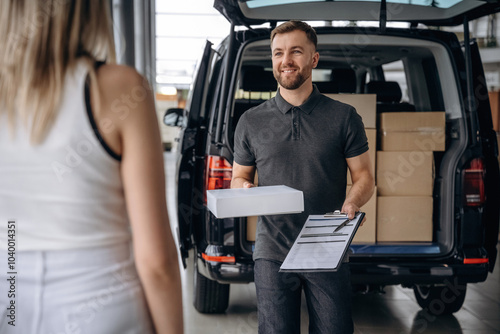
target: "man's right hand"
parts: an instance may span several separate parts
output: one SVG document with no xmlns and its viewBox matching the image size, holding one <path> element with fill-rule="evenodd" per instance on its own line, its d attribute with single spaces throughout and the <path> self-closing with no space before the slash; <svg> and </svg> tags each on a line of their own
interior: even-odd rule
<svg viewBox="0 0 500 334">
<path fill-rule="evenodd" d="M 244 166 L 237 163 L 233 161 L 231 188 L 250 188 L 256 186 L 252 182 L 255 177 L 255 173 L 256 169 L 255 166 Z"/>
</svg>

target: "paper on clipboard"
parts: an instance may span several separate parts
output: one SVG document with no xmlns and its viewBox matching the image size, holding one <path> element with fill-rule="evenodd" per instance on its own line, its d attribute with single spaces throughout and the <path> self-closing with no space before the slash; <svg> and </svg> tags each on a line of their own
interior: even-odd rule
<svg viewBox="0 0 500 334">
<path fill-rule="evenodd" d="M 339 225 L 346 221 L 346 217 L 326 217 L 323 215 L 313 215 L 309 216 L 283 263 L 280 268 L 281 272 L 329 271 L 337 271 L 346 253 L 359 225 L 363 219 L 365 214 L 359 211 L 355 217 L 337 232 L 333 232 Z"/>
</svg>

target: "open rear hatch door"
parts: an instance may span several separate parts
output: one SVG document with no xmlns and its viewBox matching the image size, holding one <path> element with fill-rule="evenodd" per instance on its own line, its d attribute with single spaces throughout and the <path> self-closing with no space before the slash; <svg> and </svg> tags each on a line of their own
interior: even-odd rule
<svg viewBox="0 0 500 334">
<path fill-rule="evenodd" d="M 203 158 L 204 154 L 204 141 L 200 140 L 202 128 L 204 128 L 206 104 L 206 92 L 211 62 L 215 52 L 212 48 L 212 43 L 207 40 L 201 60 L 198 64 L 195 73 L 194 79 L 188 99 L 189 103 L 184 111 L 183 123 L 180 135 L 181 140 L 179 149 L 181 157 L 178 168 L 177 183 L 178 213 L 178 233 L 180 253 L 184 267 L 186 267 L 186 262 L 185 260 L 188 256 L 188 251 L 193 247 L 192 236 L 192 224 L 198 222 L 202 213 L 200 209 L 203 204 L 203 194 L 196 190 L 197 172 L 200 168 L 200 164 L 204 164 Z"/>
<path fill-rule="evenodd" d="M 233 24 L 247 26 L 269 22 L 284 21 L 293 19 L 307 21 L 334 21 L 341 20 L 364 21 L 378 21 L 381 17 L 381 7 L 383 16 L 387 21 L 404 22 L 415 24 L 421 23 L 434 26 L 453 26 L 463 24 L 465 16 L 468 21 L 500 11 L 500 0 L 388 0 L 384 1 L 380 0 L 352 0 L 346 1 L 338 0 L 215 0 L 214 7 L 218 10 Z"/>
</svg>

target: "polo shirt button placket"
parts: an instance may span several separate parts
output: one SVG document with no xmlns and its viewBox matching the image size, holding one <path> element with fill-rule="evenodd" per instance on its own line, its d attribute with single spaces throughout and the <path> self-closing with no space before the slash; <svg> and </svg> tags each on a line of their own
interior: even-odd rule
<svg viewBox="0 0 500 334">
<path fill-rule="evenodd" d="M 295 140 L 299 140 L 300 138 L 300 118 L 299 120 L 300 114 L 299 116 L 300 109 L 295 107 L 293 107 L 292 110 L 292 139 Z"/>
</svg>

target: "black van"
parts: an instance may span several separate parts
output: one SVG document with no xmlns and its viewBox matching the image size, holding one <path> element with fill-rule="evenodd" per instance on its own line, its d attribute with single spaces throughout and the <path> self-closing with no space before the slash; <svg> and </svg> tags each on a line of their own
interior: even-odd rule
<svg viewBox="0 0 500 334">
<path fill-rule="evenodd" d="M 233 156 L 233 138 L 235 127 L 242 113 L 272 96 L 278 86 L 272 75 L 269 40 L 271 30 L 282 20 L 329 21 L 331 26 L 317 27 L 320 62 L 312 76 L 321 93 L 364 93 L 377 82 L 377 113 L 396 111 L 445 111 L 446 121 L 445 152 L 434 152 L 435 173 L 433 192 L 433 229 L 431 242 L 413 243 L 372 243 L 353 247 L 350 265 L 353 286 L 367 290 L 397 284 L 414 289 L 418 303 L 436 314 L 448 314 L 459 310 L 465 299 L 466 284 L 484 281 L 496 260 L 499 226 L 500 186 L 497 142 L 493 128 L 487 89 L 478 47 L 475 41 L 469 38 L 468 21 L 500 11 L 500 3 L 496 1 L 466 0 L 432 1 L 314 1 L 216 0 L 214 6 L 232 23 L 229 35 L 216 50 L 208 41 L 198 66 L 186 109 L 168 110 L 164 120 L 167 125 L 181 126 L 177 166 L 178 234 L 182 258 L 185 266 L 189 250 L 194 248 L 194 305 L 199 312 L 208 313 L 224 312 L 228 305 L 230 284 L 253 282 L 252 251 L 255 243 L 247 218 L 217 219 L 206 208 L 206 190 L 230 187 Z M 465 42 L 460 42 L 455 34 L 434 27 L 463 25 Z M 388 28 L 387 21 L 407 22 L 405 28 Z M 377 26 L 361 26 L 360 21 L 377 21 Z M 351 21 L 345 27 L 337 27 L 335 23 L 340 20 Z"/>
</svg>

